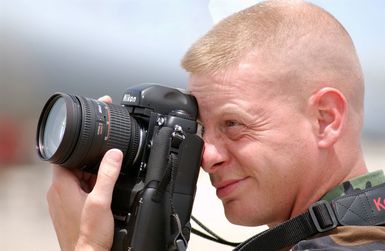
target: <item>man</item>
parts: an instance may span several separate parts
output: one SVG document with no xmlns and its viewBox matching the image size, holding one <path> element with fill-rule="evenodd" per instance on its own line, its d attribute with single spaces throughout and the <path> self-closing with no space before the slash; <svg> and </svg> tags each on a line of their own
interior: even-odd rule
<svg viewBox="0 0 385 251">
<path fill-rule="evenodd" d="M 265 224 L 274 226 L 305 212 L 310 205 L 321 199 L 331 200 L 351 191 L 385 183 L 383 172 L 368 173 L 360 145 L 360 136 L 363 123 L 363 105 L 364 87 L 361 67 L 350 36 L 337 20 L 325 11 L 313 5 L 298 1 L 270 1 L 259 4 L 235 14 L 222 21 L 190 48 L 181 64 L 190 74 L 189 89 L 198 101 L 201 121 L 204 127 L 205 148 L 202 165 L 204 170 L 210 174 L 211 181 L 224 205 L 226 217 L 234 224 L 253 226 Z M 107 153 L 102 163 L 94 189 L 88 194 L 81 190 L 82 183 L 69 171 L 56 168 L 52 187 L 48 195 L 51 213 L 62 249 L 108 250 L 112 242 L 112 217 L 109 209 L 113 185 L 118 174 L 122 154 L 114 150 Z M 385 231 L 380 227 L 360 227 L 347 226 L 339 227 L 323 236 L 299 242 L 292 250 L 316 249 L 331 250 L 338 248 L 352 250 L 385 249 Z M 77 191 L 63 191 L 69 187 Z M 68 200 L 75 193 L 80 195 Z"/>
</svg>

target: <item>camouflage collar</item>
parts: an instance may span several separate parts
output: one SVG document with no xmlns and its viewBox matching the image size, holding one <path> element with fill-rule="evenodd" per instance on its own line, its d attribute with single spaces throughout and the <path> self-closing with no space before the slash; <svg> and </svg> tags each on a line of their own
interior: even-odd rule
<svg viewBox="0 0 385 251">
<path fill-rule="evenodd" d="M 336 198 L 344 195 L 353 193 L 355 191 L 364 189 L 368 188 L 385 183 L 385 178 L 384 174 L 382 170 L 377 170 L 379 171 L 370 172 L 362 176 L 360 176 L 344 182 L 333 189 L 326 194 L 322 199 L 330 202 L 332 200 Z"/>
</svg>

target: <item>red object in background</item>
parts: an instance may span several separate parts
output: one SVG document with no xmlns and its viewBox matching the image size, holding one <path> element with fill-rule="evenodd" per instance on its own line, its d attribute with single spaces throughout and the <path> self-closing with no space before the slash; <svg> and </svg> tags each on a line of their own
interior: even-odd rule
<svg viewBox="0 0 385 251">
<path fill-rule="evenodd" d="M 21 136 L 21 132 L 20 127 L 16 120 L 9 116 L 0 115 L 0 166 L 11 164 L 17 162 L 18 154 L 18 148 L 20 144 Z"/>
</svg>

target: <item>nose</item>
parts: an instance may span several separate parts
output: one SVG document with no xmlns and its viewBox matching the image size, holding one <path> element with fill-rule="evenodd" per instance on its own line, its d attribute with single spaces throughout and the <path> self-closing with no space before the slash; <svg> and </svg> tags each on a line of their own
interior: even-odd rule
<svg viewBox="0 0 385 251">
<path fill-rule="evenodd" d="M 206 140 L 205 141 L 204 150 L 202 162 L 202 167 L 206 172 L 210 173 L 214 173 L 219 167 L 225 163 L 226 159 L 226 152 L 224 149 L 223 145 L 222 145 L 218 142 L 214 143 L 216 144 L 211 143 Z"/>
</svg>

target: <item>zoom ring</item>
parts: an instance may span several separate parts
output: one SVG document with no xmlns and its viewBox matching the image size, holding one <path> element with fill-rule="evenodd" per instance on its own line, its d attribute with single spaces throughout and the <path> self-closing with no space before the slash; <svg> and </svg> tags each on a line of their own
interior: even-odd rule
<svg viewBox="0 0 385 251">
<path fill-rule="evenodd" d="M 124 156 L 124 166 L 130 166 L 134 164 L 135 158 L 140 150 L 139 147 L 140 127 L 134 118 L 130 115 L 126 109 L 121 106 L 109 105 L 110 111 L 110 120 L 111 124 L 110 131 L 110 139 L 107 144 L 108 149 L 116 147 L 123 150 Z"/>
<path fill-rule="evenodd" d="M 108 104 L 110 112 L 110 123 L 109 138 L 107 142 L 107 149 L 117 148 L 121 150 L 125 156 L 130 145 L 130 141 L 132 132 L 131 128 L 131 124 L 130 115 L 124 107 L 117 105 L 112 104 Z"/>
</svg>

